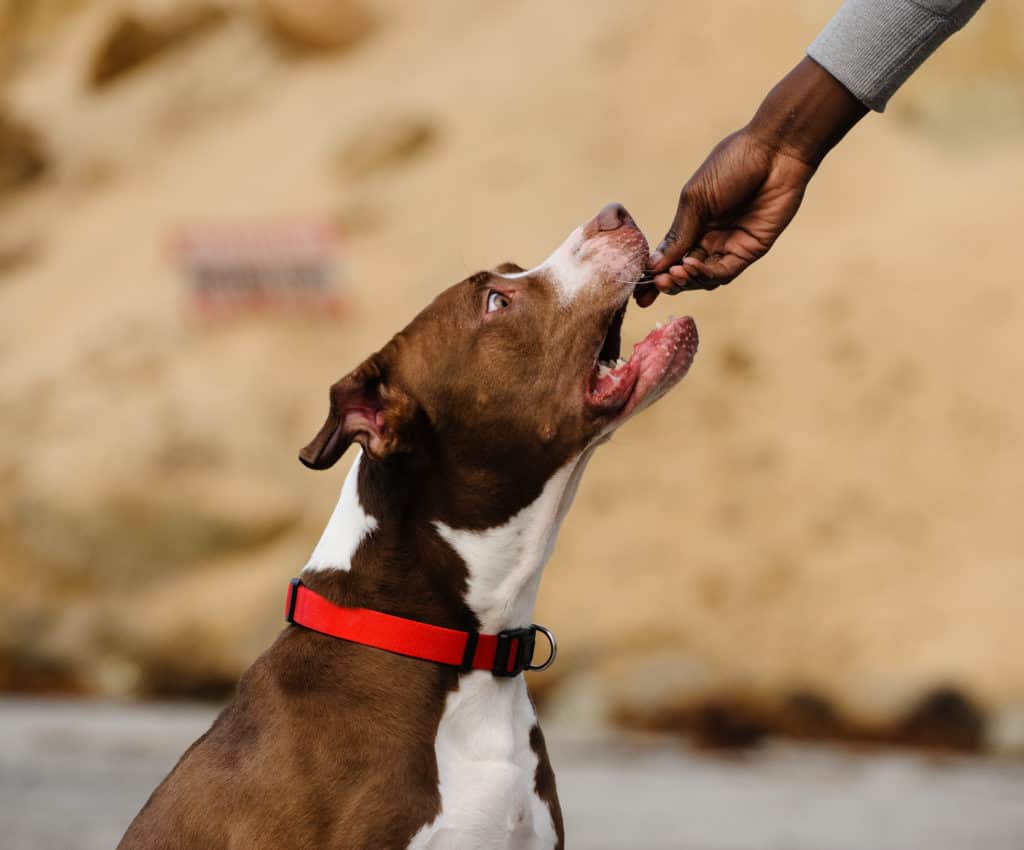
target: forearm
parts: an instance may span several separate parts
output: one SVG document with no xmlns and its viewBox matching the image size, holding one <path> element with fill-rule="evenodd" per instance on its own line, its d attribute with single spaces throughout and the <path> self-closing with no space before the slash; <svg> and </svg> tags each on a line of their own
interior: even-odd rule
<svg viewBox="0 0 1024 850">
<path fill-rule="evenodd" d="M 824 157 L 867 112 L 867 108 L 841 83 L 812 59 L 806 57 L 769 92 L 746 129 L 762 144 L 816 167 Z"/>
<path fill-rule="evenodd" d="M 982 5 L 983 0 L 847 0 L 807 50 L 807 54 L 827 70 L 867 107 L 882 112 L 889 99 L 908 77 L 950 36 L 964 25 Z"/>
<path fill-rule="evenodd" d="M 747 129 L 760 140 L 815 167 L 828 152 L 870 108 L 882 112 L 891 94 L 954 32 L 964 26 L 984 0 L 848 0 L 808 49 L 808 55 L 767 96 Z"/>
<path fill-rule="evenodd" d="M 652 303 L 658 292 L 674 293 L 690 289 L 711 289 L 729 282 L 772 248 L 799 209 L 808 184 L 821 160 L 871 108 L 881 111 L 892 92 L 949 36 L 965 24 L 984 0 L 847 0 L 798 65 L 769 92 L 749 124 L 722 140 L 682 188 L 673 223 L 651 258 L 652 284 L 635 290 L 641 307 Z"/>
</svg>

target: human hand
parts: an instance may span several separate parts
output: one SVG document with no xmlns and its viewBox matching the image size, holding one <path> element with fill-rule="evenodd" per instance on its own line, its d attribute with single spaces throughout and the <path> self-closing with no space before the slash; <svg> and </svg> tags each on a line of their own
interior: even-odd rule
<svg viewBox="0 0 1024 850">
<path fill-rule="evenodd" d="M 637 286 L 634 295 L 639 306 L 651 305 L 659 293 L 674 294 L 684 290 L 713 289 L 729 282 L 768 251 L 799 210 L 807 185 L 824 156 L 868 110 L 847 89 L 810 58 L 805 58 L 770 92 L 749 124 L 721 141 L 683 187 L 674 221 L 650 261 L 654 282 Z"/>
<path fill-rule="evenodd" d="M 747 127 L 721 141 L 682 189 L 675 218 L 668 232 L 651 259 L 651 267 L 656 273 L 653 283 L 637 288 L 636 300 L 642 307 L 653 303 L 659 291 L 670 294 L 689 289 L 714 289 L 729 282 L 768 251 L 796 213 L 815 167 L 765 142 Z"/>
</svg>

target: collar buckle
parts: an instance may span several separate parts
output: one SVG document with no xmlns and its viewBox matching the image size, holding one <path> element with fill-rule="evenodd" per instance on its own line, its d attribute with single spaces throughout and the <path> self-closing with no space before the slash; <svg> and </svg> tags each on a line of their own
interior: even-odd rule
<svg viewBox="0 0 1024 850">
<path fill-rule="evenodd" d="M 494 662 L 491 672 L 498 677 L 513 677 L 530 668 L 534 651 L 536 632 L 536 627 L 531 626 L 524 628 L 504 630 L 498 633 Z"/>
</svg>

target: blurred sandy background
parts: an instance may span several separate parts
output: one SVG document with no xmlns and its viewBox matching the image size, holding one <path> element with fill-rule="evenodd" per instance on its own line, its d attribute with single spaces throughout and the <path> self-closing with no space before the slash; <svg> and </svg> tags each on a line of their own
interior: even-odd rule
<svg viewBox="0 0 1024 850">
<path fill-rule="evenodd" d="M 331 511 L 345 470 L 313 474 L 295 456 L 322 421 L 327 386 L 398 330 L 443 286 L 507 258 L 531 266 L 608 199 L 622 200 L 654 242 L 669 224 L 679 186 L 717 140 L 743 122 L 837 7 L 838 2 L 430 2 L 176 4 L 0 1 L 0 526 L 0 689 L 124 697 L 221 696 L 280 628 L 285 581 L 302 567 Z M 1024 752 L 1024 394 L 1024 308 L 1018 227 L 1024 190 L 1024 8 L 993 1 L 896 97 L 885 116 L 870 116 L 824 164 L 797 219 L 770 256 L 725 290 L 666 299 L 626 317 L 630 344 L 668 312 L 694 314 L 703 340 L 694 370 L 676 392 L 621 432 L 593 461 L 545 577 L 537 619 L 556 630 L 563 650 L 552 674 L 534 680 L 547 711 L 563 721 L 693 730 L 714 740 L 756 738 L 762 731 L 886 738 Z M 325 215 L 343 226 L 351 308 L 345 319 L 275 316 L 204 325 L 189 321 L 165 244 L 177 225 Z"/>
</svg>

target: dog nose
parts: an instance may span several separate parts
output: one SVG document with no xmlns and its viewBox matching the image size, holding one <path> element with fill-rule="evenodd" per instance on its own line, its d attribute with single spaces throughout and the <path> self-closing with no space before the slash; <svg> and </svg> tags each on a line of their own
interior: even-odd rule
<svg viewBox="0 0 1024 850">
<path fill-rule="evenodd" d="M 623 226 L 635 226 L 635 223 L 623 204 L 612 202 L 603 207 L 596 217 L 595 222 L 596 222 L 598 231 L 613 231 L 618 229 Z"/>
</svg>

